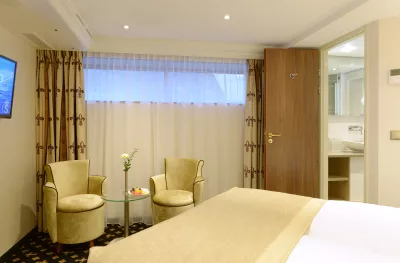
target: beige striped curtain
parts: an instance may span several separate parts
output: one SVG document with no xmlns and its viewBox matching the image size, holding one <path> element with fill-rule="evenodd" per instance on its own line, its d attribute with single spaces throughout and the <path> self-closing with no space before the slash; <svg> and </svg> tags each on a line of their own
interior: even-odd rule
<svg viewBox="0 0 400 263">
<path fill-rule="evenodd" d="M 243 176 L 244 182 L 243 184 L 245 188 L 249 188 L 264 189 L 264 108 L 265 98 L 263 90 L 264 68 L 264 60 L 248 60 L 248 72 L 246 94 L 245 119 L 244 142 L 244 169 Z"/>
<path fill-rule="evenodd" d="M 70 160 L 86 159 L 86 112 L 83 75 L 83 56 L 82 52 L 61 51 L 45 51 L 41 50 L 37 52 L 37 76 L 36 117 L 36 153 L 37 159 L 36 163 L 37 169 L 36 175 L 37 189 L 37 213 L 38 227 L 39 231 L 46 231 L 43 213 L 43 192 L 42 190 L 45 178 L 43 168 L 45 164 L 59 161 Z"/>
</svg>

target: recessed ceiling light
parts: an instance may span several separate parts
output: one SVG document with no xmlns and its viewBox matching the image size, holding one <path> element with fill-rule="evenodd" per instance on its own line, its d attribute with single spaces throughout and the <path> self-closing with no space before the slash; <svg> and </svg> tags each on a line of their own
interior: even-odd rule
<svg viewBox="0 0 400 263">
<path fill-rule="evenodd" d="M 357 47 L 351 44 L 345 44 L 340 50 L 341 52 L 348 53 L 353 51 L 357 49 Z"/>
<path fill-rule="evenodd" d="M 124 25 L 124 29 L 126 29 L 126 30 L 130 28 L 129 25 Z"/>
<path fill-rule="evenodd" d="M 336 71 L 338 69 L 334 68 L 333 67 L 333 71 Z"/>
<path fill-rule="evenodd" d="M 230 18 L 230 14 L 229 16 L 228 14 L 224 16 L 225 21 L 226 20 L 230 20 L 231 16 Z"/>
</svg>

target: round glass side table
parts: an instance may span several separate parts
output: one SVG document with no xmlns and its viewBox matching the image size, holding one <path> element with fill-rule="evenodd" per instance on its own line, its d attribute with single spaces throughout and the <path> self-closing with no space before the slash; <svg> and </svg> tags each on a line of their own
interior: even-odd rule
<svg viewBox="0 0 400 263">
<path fill-rule="evenodd" d="M 150 195 L 150 193 L 143 195 L 132 195 L 125 192 L 125 190 L 115 192 L 106 194 L 101 196 L 102 199 L 108 202 L 115 202 L 124 203 L 124 237 L 128 237 L 129 235 L 129 202 L 139 201 L 140 200 L 148 198 Z M 117 238 L 119 239 L 115 239 L 111 242 L 114 242 L 122 238 Z"/>
</svg>

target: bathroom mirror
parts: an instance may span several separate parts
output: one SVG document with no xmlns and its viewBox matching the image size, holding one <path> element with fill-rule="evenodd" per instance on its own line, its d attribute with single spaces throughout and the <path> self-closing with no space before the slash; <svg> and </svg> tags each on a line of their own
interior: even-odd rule
<svg viewBox="0 0 400 263">
<path fill-rule="evenodd" d="M 329 101 L 328 110 L 329 115 L 350 116 L 363 116 L 364 114 L 364 63 L 364 58 L 360 57 L 352 57 L 330 56 L 328 58 L 329 75 L 328 84 L 329 89 L 328 94 Z"/>
</svg>

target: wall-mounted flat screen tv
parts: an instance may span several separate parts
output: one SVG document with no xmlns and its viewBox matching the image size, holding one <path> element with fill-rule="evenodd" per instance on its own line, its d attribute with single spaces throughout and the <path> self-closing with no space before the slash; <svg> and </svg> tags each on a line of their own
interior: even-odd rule
<svg viewBox="0 0 400 263">
<path fill-rule="evenodd" d="M 4 56 L 0 55 L 0 118 L 11 118 L 12 114 L 13 97 L 14 93 L 17 62 Z"/>
</svg>

